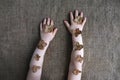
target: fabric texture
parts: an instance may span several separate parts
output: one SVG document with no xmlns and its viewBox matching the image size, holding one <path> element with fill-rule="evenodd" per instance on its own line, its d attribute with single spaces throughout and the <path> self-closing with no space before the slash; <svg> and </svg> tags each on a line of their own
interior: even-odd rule
<svg viewBox="0 0 120 80">
<path fill-rule="evenodd" d="M 83 35 L 83 41 L 85 52 L 82 77 L 82 80 L 120 80 L 120 45 L 120 1 L 118 0 L 0 0 L 0 80 L 25 80 L 27 75 L 30 60 L 39 40 L 39 33 L 40 29 L 39 28 L 39 24 L 45 17 L 49 17 L 53 19 L 55 23 L 55 27 L 57 27 L 58 31 L 54 39 L 50 44 L 45 56 L 45 59 L 43 67 L 43 71 L 41 80 L 67 80 L 70 59 L 72 48 L 72 39 L 70 34 L 67 30 L 63 22 L 64 19 L 69 19 L 68 15 L 70 11 L 74 11 L 76 9 L 80 10 L 78 11 L 83 11 L 85 16 L 87 17 L 87 21 L 83 31 L 82 33 Z"/>
</svg>

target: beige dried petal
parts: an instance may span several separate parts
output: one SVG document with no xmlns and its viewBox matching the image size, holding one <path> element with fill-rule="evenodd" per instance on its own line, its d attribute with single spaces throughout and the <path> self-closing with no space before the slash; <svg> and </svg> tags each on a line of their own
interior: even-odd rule
<svg viewBox="0 0 120 80">
<path fill-rule="evenodd" d="M 77 74 L 81 73 L 81 71 L 77 69 L 74 69 L 72 73 L 75 75 L 79 75 Z"/>
<path fill-rule="evenodd" d="M 46 48 L 47 44 L 44 40 L 41 40 L 38 45 L 38 48 L 43 50 L 44 48 L 45 46 Z"/>
<path fill-rule="evenodd" d="M 41 56 L 40 57 L 37 53 L 35 56 L 35 60 L 39 61 L 39 59 Z"/>
<path fill-rule="evenodd" d="M 40 66 L 33 65 L 32 70 L 34 73 L 38 71 L 37 70 L 41 68 Z"/>
<path fill-rule="evenodd" d="M 49 33 L 53 32 L 55 28 L 56 27 L 49 25 L 45 25 L 44 28 L 44 32 Z"/>
<path fill-rule="evenodd" d="M 82 24 L 84 19 L 83 17 L 79 16 L 77 16 L 74 20 L 74 22 L 78 24 Z"/>
<path fill-rule="evenodd" d="M 76 58 L 76 62 L 77 61 L 81 63 L 84 58 L 80 55 L 79 54 Z"/>
</svg>

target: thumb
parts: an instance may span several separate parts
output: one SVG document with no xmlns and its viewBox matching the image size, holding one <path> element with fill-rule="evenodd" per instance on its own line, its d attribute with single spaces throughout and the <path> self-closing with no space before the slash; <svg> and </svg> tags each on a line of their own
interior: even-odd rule
<svg viewBox="0 0 120 80">
<path fill-rule="evenodd" d="M 55 28 L 53 34 L 55 36 L 58 30 L 59 29 Z"/>
</svg>

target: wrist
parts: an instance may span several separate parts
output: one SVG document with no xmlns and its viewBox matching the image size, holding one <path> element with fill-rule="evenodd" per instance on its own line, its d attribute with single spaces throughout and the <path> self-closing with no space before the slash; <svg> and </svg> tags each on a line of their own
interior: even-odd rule
<svg viewBox="0 0 120 80">
<path fill-rule="evenodd" d="M 39 40 L 39 42 L 42 40 L 47 43 L 49 44 L 51 41 L 43 38 L 44 39 Z"/>
<path fill-rule="evenodd" d="M 82 36 L 82 31 L 78 28 L 75 28 L 74 30 L 73 28 L 71 32 L 73 39 L 75 38 L 78 38 Z"/>
<path fill-rule="evenodd" d="M 50 40 L 42 39 L 40 40 L 38 41 L 40 42 L 42 40 L 46 43 L 49 44 L 51 41 Z"/>
<path fill-rule="evenodd" d="M 76 38 L 73 34 L 72 36 L 72 40 L 74 45 L 74 42 L 80 42 L 78 43 L 83 44 L 82 37 L 81 33 L 80 36 L 79 34 Z"/>
</svg>

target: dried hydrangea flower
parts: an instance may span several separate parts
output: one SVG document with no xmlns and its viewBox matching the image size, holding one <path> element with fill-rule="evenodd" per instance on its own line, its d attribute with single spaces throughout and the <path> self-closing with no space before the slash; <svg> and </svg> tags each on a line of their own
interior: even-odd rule
<svg viewBox="0 0 120 80">
<path fill-rule="evenodd" d="M 40 66 L 37 66 L 33 65 L 32 70 L 34 73 L 37 72 L 38 69 L 40 69 Z"/>
<path fill-rule="evenodd" d="M 79 75 L 77 74 L 81 73 L 81 71 L 77 69 L 74 69 L 72 73 L 75 75 Z"/>
<path fill-rule="evenodd" d="M 76 28 L 73 32 L 73 33 L 75 36 L 76 37 L 83 32 L 78 29 L 80 28 Z"/>
<path fill-rule="evenodd" d="M 84 58 L 80 55 L 79 54 L 76 58 L 76 62 L 77 61 L 81 63 L 83 59 Z"/>
<path fill-rule="evenodd" d="M 77 16 L 74 20 L 74 22 L 78 24 L 82 24 L 83 20 L 84 20 L 84 18 L 80 16 Z"/>
<path fill-rule="evenodd" d="M 44 48 L 47 44 L 44 40 L 41 40 L 38 45 L 38 48 L 43 50 Z"/>
<path fill-rule="evenodd" d="M 39 61 L 39 59 L 41 56 L 40 57 L 37 53 L 35 56 L 35 60 Z"/>
<path fill-rule="evenodd" d="M 78 43 L 80 42 L 76 42 L 75 45 L 75 50 L 81 50 L 83 47 L 84 46 Z"/>
<path fill-rule="evenodd" d="M 55 28 L 54 26 L 49 25 L 45 25 L 44 30 L 44 32 L 49 33 L 53 32 Z"/>
</svg>

